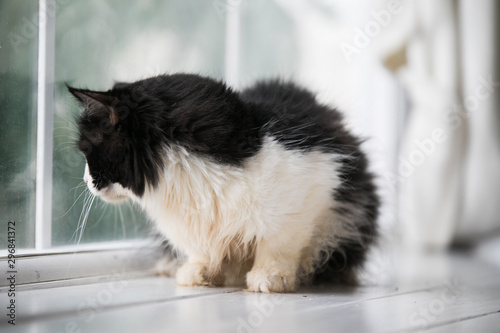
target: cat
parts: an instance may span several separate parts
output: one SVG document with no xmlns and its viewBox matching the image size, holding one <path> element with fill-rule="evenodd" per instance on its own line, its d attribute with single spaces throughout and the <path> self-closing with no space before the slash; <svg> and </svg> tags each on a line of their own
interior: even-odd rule
<svg viewBox="0 0 500 333">
<path fill-rule="evenodd" d="M 369 172 L 367 158 L 360 148 L 361 141 L 347 130 L 338 111 L 317 102 L 313 94 L 293 83 L 277 80 L 263 81 L 241 91 L 235 91 L 219 81 L 194 74 L 159 75 L 132 83 L 116 83 L 111 90 L 102 92 L 67 87 L 84 108 L 78 120 L 79 136 L 77 144 L 86 159 L 84 180 L 92 193 L 105 201 L 114 203 L 130 199 L 143 209 L 172 247 L 186 258 L 176 273 L 176 284 L 186 286 L 221 286 L 233 276 L 245 276 L 247 290 L 254 292 L 293 292 L 298 286 L 319 281 L 355 282 L 357 269 L 364 261 L 368 248 L 376 240 L 379 202 L 373 175 Z"/>
</svg>

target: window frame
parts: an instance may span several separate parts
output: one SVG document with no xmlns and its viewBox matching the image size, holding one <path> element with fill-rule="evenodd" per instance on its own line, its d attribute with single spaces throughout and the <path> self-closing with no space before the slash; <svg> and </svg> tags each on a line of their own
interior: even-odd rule
<svg viewBox="0 0 500 333">
<path fill-rule="evenodd" d="M 39 0 L 39 22 L 46 22 L 39 25 L 38 44 L 38 61 L 37 116 L 36 172 L 35 217 L 35 250 L 42 251 L 51 248 L 52 244 L 52 196 L 53 178 L 52 174 L 53 162 L 54 96 L 55 50 L 55 9 L 52 16 L 48 10 L 49 0 Z"/>
</svg>

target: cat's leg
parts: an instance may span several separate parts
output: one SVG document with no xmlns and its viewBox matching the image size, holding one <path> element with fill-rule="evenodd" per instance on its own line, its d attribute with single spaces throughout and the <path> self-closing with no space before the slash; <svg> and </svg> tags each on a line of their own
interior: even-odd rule
<svg viewBox="0 0 500 333">
<path fill-rule="evenodd" d="M 247 283 L 248 291 L 257 292 L 290 292 L 295 290 L 297 282 L 297 271 L 301 258 L 301 252 L 308 244 L 310 240 L 310 232 L 295 232 L 292 236 L 281 235 L 263 240 L 257 244 L 255 259 L 254 264 L 251 270 L 247 275 Z"/>
<path fill-rule="evenodd" d="M 190 255 L 186 263 L 181 266 L 177 271 L 176 278 L 177 284 L 183 286 L 222 286 L 224 283 L 224 277 L 222 271 L 222 265 L 213 265 L 208 257 L 199 255 Z"/>
<path fill-rule="evenodd" d="M 162 242 L 159 246 L 159 250 L 163 251 L 161 258 L 157 262 L 155 266 L 155 271 L 158 276 L 175 277 L 178 269 L 186 260 L 181 254 L 173 250 L 172 246 L 167 240 L 162 240 Z"/>
<path fill-rule="evenodd" d="M 155 268 L 156 275 L 161 276 L 168 277 L 172 277 L 176 276 L 176 273 L 180 266 L 181 267 L 183 261 L 179 258 L 173 258 L 170 256 L 166 256 L 157 261 Z"/>
</svg>

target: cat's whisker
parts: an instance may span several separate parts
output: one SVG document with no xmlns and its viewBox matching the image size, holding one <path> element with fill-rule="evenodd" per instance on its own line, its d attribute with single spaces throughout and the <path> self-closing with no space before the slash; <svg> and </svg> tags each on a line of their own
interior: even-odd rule
<svg viewBox="0 0 500 333">
<path fill-rule="evenodd" d="M 69 190 L 71 191 L 68 192 L 72 193 L 70 192 L 73 191 L 77 192 L 75 191 L 82 189 L 83 187 L 83 191 L 86 187 L 86 183 L 85 185 L 83 182 L 82 180 L 81 184 L 80 184 L 76 186 Z"/>
<path fill-rule="evenodd" d="M 122 230 L 123 239 L 127 238 L 126 237 L 126 230 L 124 222 L 124 216 L 121 208 L 123 207 L 121 206 L 118 207 L 118 208 Z"/>
<path fill-rule="evenodd" d="M 62 218 L 68 214 L 76 204 L 78 202 L 82 195 L 86 193 L 86 191 L 85 190 L 80 193 L 80 194 L 75 200 L 74 202 L 68 210 L 61 216 L 55 219 L 57 220 Z M 75 190 L 83 185 L 78 185 L 78 186 L 72 189 L 72 190 L 75 189 Z"/>
<path fill-rule="evenodd" d="M 83 201 L 83 204 L 82 209 L 79 216 L 77 226 L 70 239 L 71 242 L 75 237 L 75 242 L 76 240 L 76 235 L 79 229 L 82 219 L 83 214 L 85 209 L 86 203 L 90 193 L 91 192 L 87 190 L 89 189 L 87 189 L 83 191 L 82 194 L 85 194 Z"/>
<path fill-rule="evenodd" d="M 95 199 L 95 195 L 93 194 L 91 194 L 91 199 L 86 210 L 80 231 L 78 240 L 77 245 L 79 245 L 81 241 L 85 228 L 90 212 L 92 205 Z"/>
<path fill-rule="evenodd" d="M 85 196 L 83 205 L 78 222 L 77 227 L 71 239 L 73 239 L 74 236 L 75 238 L 75 242 L 79 231 L 81 235 L 85 220 L 86 213 L 87 214 L 89 203 L 93 195 L 90 191 L 85 191 L 86 195 Z"/>
<path fill-rule="evenodd" d="M 70 146 L 66 146 L 68 147 L 63 147 L 60 149 L 56 150 L 56 154 L 57 152 L 58 154 L 64 152 L 62 151 L 67 151 L 69 149 L 74 150 L 76 151 L 74 147 Z"/>
<path fill-rule="evenodd" d="M 76 177 L 74 176 L 67 176 L 67 178 L 72 179 L 83 181 L 81 176 Z"/>
<path fill-rule="evenodd" d="M 63 137 L 61 138 L 65 138 L 69 140 L 75 140 L 75 137 L 71 135 L 65 134 L 61 134 L 53 136 L 54 139 L 57 139 Z M 61 130 L 63 129 L 61 128 L 56 129 L 58 128 L 54 129 L 54 131 Z"/>
<path fill-rule="evenodd" d="M 84 186 L 86 186 L 86 185 L 83 181 L 79 181 L 81 182 L 74 187 L 69 190 L 70 194 L 71 192 L 71 191 L 75 190 L 75 191 L 80 188 Z M 82 178 L 77 178 L 80 179 Z"/>
<path fill-rule="evenodd" d="M 94 229 L 100 225 L 107 215 L 107 211 L 109 211 L 110 207 L 109 205 L 104 205 L 103 206 L 102 201 L 98 200 L 96 204 L 98 205 L 97 208 L 102 209 L 102 213 L 97 221 L 95 221 L 93 225 L 88 227 L 87 230 L 89 230 L 89 231 Z"/>
<path fill-rule="evenodd" d="M 139 222 L 138 219 L 131 219 L 132 224 L 133 222 L 134 227 L 133 231 L 135 235 L 136 234 L 140 231 L 139 230 L 140 223 L 137 222 Z M 135 213 L 132 205 L 127 205 L 128 210 L 129 212 L 128 216 L 133 216 L 134 214 Z"/>
<path fill-rule="evenodd" d="M 68 138 L 65 136 L 56 136 L 55 135 L 54 140 L 58 138 L 59 137 L 64 138 L 60 140 L 62 141 L 60 142 L 55 142 L 55 146 L 65 146 L 77 148 L 75 142 L 74 144 L 74 139 L 70 138 Z"/>
</svg>

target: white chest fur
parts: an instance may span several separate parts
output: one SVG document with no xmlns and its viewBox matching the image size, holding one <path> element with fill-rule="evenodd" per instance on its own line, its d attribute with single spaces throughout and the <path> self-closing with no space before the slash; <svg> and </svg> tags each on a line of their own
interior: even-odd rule
<svg viewBox="0 0 500 333">
<path fill-rule="evenodd" d="M 340 183 L 337 172 L 339 156 L 315 151 L 303 152 L 288 150 L 271 138 L 266 138 L 260 151 L 257 155 L 248 159 L 242 167 L 225 166 L 190 154 L 181 148 L 165 149 L 165 166 L 158 188 L 148 189 L 140 202 L 142 206 L 173 245 L 187 255 L 190 262 L 206 262 L 214 267 L 228 260 L 240 261 L 254 256 L 254 251 L 259 251 L 260 244 L 274 243 L 286 248 L 298 248 L 293 256 L 298 257 L 307 248 L 314 252 L 314 234 L 325 228 L 322 224 L 333 222 L 329 217 L 334 206 L 333 191 Z"/>
</svg>

